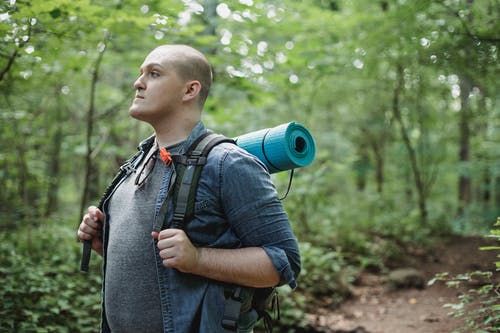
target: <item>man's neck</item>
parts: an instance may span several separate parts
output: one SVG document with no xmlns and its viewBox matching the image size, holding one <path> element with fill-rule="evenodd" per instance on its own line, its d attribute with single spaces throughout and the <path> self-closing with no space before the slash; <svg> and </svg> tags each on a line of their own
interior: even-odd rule
<svg viewBox="0 0 500 333">
<path fill-rule="evenodd" d="M 187 139 L 193 128 L 197 125 L 200 120 L 198 119 L 182 119 L 182 121 L 172 122 L 166 122 L 163 124 L 158 124 L 154 127 L 157 141 L 159 147 L 168 147 L 174 145 Z"/>
</svg>

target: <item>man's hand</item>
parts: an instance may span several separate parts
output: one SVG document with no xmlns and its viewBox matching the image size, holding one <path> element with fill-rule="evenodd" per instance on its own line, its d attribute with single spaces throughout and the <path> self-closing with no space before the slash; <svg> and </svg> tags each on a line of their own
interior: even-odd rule
<svg viewBox="0 0 500 333">
<path fill-rule="evenodd" d="M 103 246 L 101 238 L 102 225 L 104 218 L 104 216 L 101 210 L 94 206 L 89 206 L 87 215 L 85 214 L 79 227 L 77 234 L 80 241 L 92 240 L 92 247 L 98 254 L 102 255 L 103 250 Z"/>
<path fill-rule="evenodd" d="M 153 238 L 158 239 L 158 246 L 160 256 L 163 260 L 163 266 L 168 267 L 175 268 L 180 271 L 186 273 L 192 273 L 196 271 L 200 258 L 200 250 L 194 247 L 184 231 L 180 229 L 164 229 L 159 234 L 156 232 L 152 232 Z"/>
<path fill-rule="evenodd" d="M 235 249 L 199 248 L 194 247 L 190 240 L 184 231 L 179 229 L 165 229 L 159 233 L 157 232 L 152 232 L 152 237 L 158 240 L 158 246 L 160 256 L 163 260 L 163 266 L 173 268 L 185 273 L 189 273 L 220 281 L 258 288 L 276 286 L 280 281 L 280 277 L 269 257 L 263 249 L 259 247 L 251 247 Z"/>
</svg>

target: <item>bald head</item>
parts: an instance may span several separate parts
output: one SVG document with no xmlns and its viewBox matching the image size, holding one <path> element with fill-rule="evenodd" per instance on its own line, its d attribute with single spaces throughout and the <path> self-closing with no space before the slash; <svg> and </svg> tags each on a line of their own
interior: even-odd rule
<svg viewBox="0 0 500 333">
<path fill-rule="evenodd" d="M 201 86 L 200 92 L 198 96 L 198 103 L 201 109 L 206 101 L 210 88 L 212 80 L 212 74 L 211 67 L 206 57 L 199 51 L 189 46 L 185 45 L 171 44 L 173 45 L 163 45 L 156 48 L 150 53 L 155 53 L 170 65 L 172 65 L 172 69 L 178 74 L 180 78 L 187 81 L 192 80 L 196 80 L 200 82 Z"/>
</svg>

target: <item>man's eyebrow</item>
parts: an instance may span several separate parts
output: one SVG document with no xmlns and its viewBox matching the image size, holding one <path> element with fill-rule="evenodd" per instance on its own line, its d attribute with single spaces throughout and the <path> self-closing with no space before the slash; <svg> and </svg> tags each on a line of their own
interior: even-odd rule
<svg viewBox="0 0 500 333">
<path fill-rule="evenodd" d="M 163 69 L 165 69 L 165 67 L 159 63 L 149 63 L 140 67 L 140 71 L 141 73 L 144 69 L 148 69 L 154 67 L 159 67 Z"/>
</svg>

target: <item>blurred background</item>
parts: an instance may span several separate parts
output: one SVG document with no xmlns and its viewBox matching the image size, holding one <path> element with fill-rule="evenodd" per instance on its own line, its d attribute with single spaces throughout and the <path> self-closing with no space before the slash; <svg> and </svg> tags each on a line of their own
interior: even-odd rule
<svg viewBox="0 0 500 333">
<path fill-rule="evenodd" d="M 290 193 L 284 204 L 303 250 L 304 271 L 298 292 L 287 297 L 281 331 L 307 326 L 308 301 L 322 295 L 333 295 L 333 303 L 342 303 L 356 277 L 364 270 L 382 271 L 411 248 L 427 248 L 453 235 L 488 235 L 500 211 L 500 136 L 499 79 L 500 3 L 495 0 L 395 0 L 215 1 L 174 0 L 140 1 L 5 0 L 0 3 L 0 264 L 0 330 L 19 332 L 95 332 L 99 321 L 100 293 L 100 260 L 94 255 L 90 274 L 84 277 L 78 272 L 81 247 L 76 240 L 76 230 L 86 206 L 96 203 L 120 164 L 134 152 L 138 142 L 153 132 L 151 128 L 128 117 L 128 108 L 134 96 L 133 85 L 145 55 L 157 45 L 168 43 L 190 44 L 204 52 L 214 66 L 215 82 L 204 111 L 204 121 L 208 127 L 230 137 L 295 120 L 309 128 L 316 141 L 316 158 L 312 165 L 296 171 Z M 289 173 L 272 175 L 280 194 L 286 191 Z"/>
</svg>

